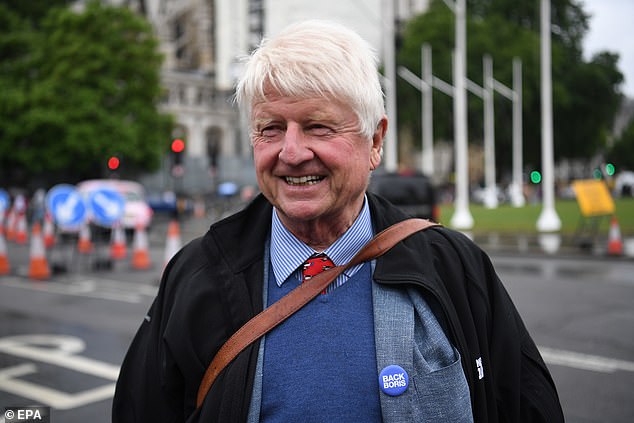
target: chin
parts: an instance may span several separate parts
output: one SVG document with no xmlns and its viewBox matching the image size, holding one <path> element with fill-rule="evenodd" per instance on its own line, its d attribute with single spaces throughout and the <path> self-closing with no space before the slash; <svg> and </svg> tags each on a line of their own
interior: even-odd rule
<svg viewBox="0 0 634 423">
<path fill-rule="evenodd" d="M 323 214 L 323 206 L 321 207 L 317 204 L 315 200 L 310 200 L 306 201 L 294 201 L 278 203 L 275 207 L 287 218 L 299 222 L 304 221 L 308 222 L 317 218 Z"/>
</svg>

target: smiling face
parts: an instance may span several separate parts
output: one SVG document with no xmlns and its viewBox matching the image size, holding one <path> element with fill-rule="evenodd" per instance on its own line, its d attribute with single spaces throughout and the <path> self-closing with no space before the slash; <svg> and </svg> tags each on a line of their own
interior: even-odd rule
<svg viewBox="0 0 634 423">
<path fill-rule="evenodd" d="M 351 225 L 360 211 L 371 171 L 380 164 L 380 151 L 387 123 L 385 117 L 378 124 L 372 140 L 360 134 L 358 119 L 352 109 L 338 102 L 325 98 L 296 99 L 269 94 L 266 101 L 255 103 L 252 110 L 252 139 L 256 172 L 261 191 L 276 208 L 283 224 L 302 239 L 305 232 L 317 233 L 318 242 L 327 243 L 333 241 Z"/>
</svg>

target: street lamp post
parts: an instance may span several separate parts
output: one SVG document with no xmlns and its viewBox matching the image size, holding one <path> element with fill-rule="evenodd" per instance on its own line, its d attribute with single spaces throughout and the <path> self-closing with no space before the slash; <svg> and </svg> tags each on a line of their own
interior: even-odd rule
<svg viewBox="0 0 634 423">
<path fill-rule="evenodd" d="M 423 44 L 421 48 L 421 58 L 422 78 L 420 78 L 406 68 L 402 66 L 398 68 L 398 74 L 406 81 L 421 92 L 421 113 L 422 129 L 421 154 L 422 158 L 421 163 L 421 172 L 429 176 L 433 176 L 434 171 L 433 132 L 433 105 L 432 90 L 434 86 L 431 61 L 431 47 L 427 44 Z M 449 95 L 453 95 L 450 90 Z"/>
<path fill-rule="evenodd" d="M 394 23 L 395 18 L 393 1 L 389 0 L 384 2 L 383 35 L 383 47 L 384 51 L 383 60 L 385 75 L 384 81 L 386 94 L 386 110 L 389 122 L 387 130 L 385 147 L 385 167 L 388 172 L 393 172 L 397 170 L 398 166 L 398 150 L 397 117 L 396 94 L 396 71 L 395 56 Z"/>
<path fill-rule="evenodd" d="M 513 132 L 512 141 L 513 147 L 512 170 L 511 202 L 514 207 L 521 207 L 525 205 L 525 200 L 523 194 L 523 186 L 522 167 L 523 159 L 522 146 L 523 142 L 522 137 L 522 71 L 522 65 L 519 58 L 514 58 L 513 63 L 513 94 L 512 98 L 513 104 Z"/>
<path fill-rule="evenodd" d="M 452 6 L 455 16 L 455 37 L 454 64 L 453 68 L 454 72 L 453 80 L 454 90 L 454 124 L 456 185 L 455 190 L 455 210 L 449 224 L 454 228 L 467 230 L 473 227 L 474 221 L 469 209 L 468 153 L 467 134 L 466 69 L 466 0 L 456 0 Z"/>
<path fill-rule="evenodd" d="M 541 40 L 540 44 L 541 58 L 541 95 L 542 117 L 542 173 L 543 177 L 542 184 L 542 210 L 536 225 L 539 232 L 555 232 L 560 230 L 561 222 L 554 206 L 554 170 L 553 147 L 552 92 L 551 57 L 550 0 L 541 0 Z"/>
</svg>

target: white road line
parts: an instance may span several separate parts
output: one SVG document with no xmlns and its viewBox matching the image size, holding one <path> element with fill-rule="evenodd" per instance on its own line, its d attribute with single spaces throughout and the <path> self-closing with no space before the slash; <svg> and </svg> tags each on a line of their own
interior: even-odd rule
<svg viewBox="0 0 634 423">
<path fill-rule="evenodd" d="M 116 384 L 112 383 L 76 393 L 66 393 L 53 388 L 37 384 L 17 378 L 19 376 L 24 376 L 30 374 L 36 373 L 37 369 L 35 365 L 31 363 L 26 363 L 21 365 L 0 370 L 0 390 L 22 397 L 31 399 L 41 404 L 45 404 L 60 410 L 65 410 L 79 407 L 88 404 L 111 398 L 114 394 Z"/>
<path fill-rule="evenodd" d="M 143 301 L 148 297 L 152 297 L 156 295 L 158 287 L 149 285 L 127 284 L 104 280 L 95 280 L 89 279 L 76 281 L 62 282 L 49 281 L 45 283 L 33 283 L 24 279 L 16 278 L 6 278 L 0 282 L 1 285 L 41 292 L 47 292 L 66 295 L 117 301 L 132 303 L 139 303 Z"/>
<path fill-rule="evenodd" d="M 106 379 L 116 381 L 119 374 L 119 366 L 82 356 L 77 354 L 85 349 L 84 341 L 74 336 L 58 335 L 18 335 L 0 339 L 0 352 L 16 356 L 50 364 Z"/>
<path fill-rule="evenodd" d="M 119 366 L 79 355 L 86 348 L 83 340 L 73 336 L 54 334 L 32 335 L 19 335 L 0 338 L 0 353 L 61 367 L 102 378 L 113 382 L 117 380 L 119 372 Z M 67 410 L 110 398 L 114 395 L 115 383 L 108 383 L 94 388 L 72 393 L 61 391 L 51 386 L 44 386 L 22 378 L 39 372 L 37 364 L 29 362 L 0 369 L 0 390 L 33 400 L 40 404 L 46 404 L 56 409 Z M 634 372 L 634 362 L 540 346 L 539 349 L 545 361 L 549 364 L 602 373 L 613 373 L 619 371 Z M 4 423 L 1 418 L 0 423 Z"/>
<path fill-rule="evenodd" d="M 86 348 L 83 340 L 74 336 L 60 335 L 34 334 L 36 335 L 19 335 L 0 338 L 0 353 L 7 354 L 70 369 L 74 371 L 99 377 L 113 382 L 117 380 L 119 372 L 119 366 L 78 355 Z M 20 378 L 29 375 L 38 373 L 38 368 L 36 364 L 28 362 L 6 368 L 0 369 L 0 391 L 8 392 L 62 410 L 74 408 L 95 402 L 111 398 L 114 394 L 116 383 L 110 383 L 78 392 L 67 392 L 59 390 L 54 387 L 42 385 Z"/>
<path fill-rule="evenodd" d="M 563 350 L 556 349 L 540 346 L 539 349 L 545 362 L 550 365 L 559 365 L 583 370 L 587 370 L 604 373 L 613 373 L 617 371 L 623 371 L 634 372 L 634 362 L 609 358 L 605 357 Z"/>
</svg>

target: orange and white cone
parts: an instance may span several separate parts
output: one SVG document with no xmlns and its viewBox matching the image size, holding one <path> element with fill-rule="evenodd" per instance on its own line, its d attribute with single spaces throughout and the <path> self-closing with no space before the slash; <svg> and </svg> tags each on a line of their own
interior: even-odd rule
<svg viewBox="0 0 634 423">
<path fill-rule="evenodd" d="M 165 265 L 169 262 L 174 255 L 180 250 L 181 246 L 180 226 L 177 220 L 173 220 L 169 223 L 166 242 L 164 261 Z"/>
<path fill-rule="evenodd" d="M 149 252 L 148 239 L 146 230 L 144 226 L 138 225 L 135 230 L 133 242 L 132 265 L 133 269 L 144 270 L 151 267 L 151 262 Z"/>
<path fill-rule="evenodd" d="M 29 278 L 33 279 L 42 280 L 50 278 L 51 274 L 47 259 L 40 223 L 36 222 L 33 227 L 31 235 L 30 254 L 30 262 L 28 274 Z"/>
<path fill-rule="evenodd" d="M 4 229 L 0 222 L 0 275 L 6 275 L 10 273 L 10 265 L 8 257 L 6 242 L 4 236 Z"/>
<path fill-rule="evenodd" d="M 194 217 L 199 218 L 204 218 L 206 215 L 205 204 L 204 199 L 197 199 L 194 204 Z"/>
<path fill-rule="evenodd" d="M 26 244 L 28 241 L 28 227 L 25 213 L 18 213 L 17 218 L 16 230 L 14 236 L 14 242 L 21 244 Z"/>
<path fill-rule="evenodd" d="M 616 216 L 613 216 L 611 220 L 609 232 L 608 237 L 608 242 L 607 253 L 610 255 L 623 255 L 623 244 L 621 236 L 620 228 Z"/>
<path fill-rule="evenodd" d="M 122 259 L 126 258 L 127 254 L 127 249 L 125 235 L 123 227 L 118 223 L 113 226 L 111 234 L 110 257 L 115 260 Z"/>
<path fill-rule="evenodd" d="M 16 220 L 16 213 L 13 207 L 11 207 L 8 212 L 7 214 L 6 221 L 6 239 L 12 242 L 15 238 L 16 225 L 17 221 Z"/>
<path fill-rule="evenodd" d="M 44 219 L 43 228 L 44 244 L 46 248 L 51 248 L 55 243 L 55 233 L 53 221 L 52 217 L 50 213 L 46 213 Z"/>
<path fill-rule="evenodd" d="M 94 245 L 91 239 L 91 231 L 89 226 L 87 223 L 83 223 L 80 227 L 77 245 L 77 249 L 80 254 L 88 254 L 92 253 L 94 249 Z"/>
</svg>

